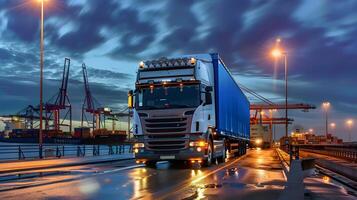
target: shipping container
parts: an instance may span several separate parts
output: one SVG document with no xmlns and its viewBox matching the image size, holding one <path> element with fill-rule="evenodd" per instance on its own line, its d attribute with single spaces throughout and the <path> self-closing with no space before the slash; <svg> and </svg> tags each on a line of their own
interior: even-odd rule
<svg viewBox="0 0 357 200">
<path fill-rule="evenodd" d="M 249 139 L 250 127 L 250 104 L 248 100 L 221 59 L 219 58 L 217 54 L 212 54 L 212 61 L 214 69 L 215 85 L 214 84 L 215 89 L 216 111 L 216 128 L 219 134 L 230 137 L 242 139 Z"/>
</svg>

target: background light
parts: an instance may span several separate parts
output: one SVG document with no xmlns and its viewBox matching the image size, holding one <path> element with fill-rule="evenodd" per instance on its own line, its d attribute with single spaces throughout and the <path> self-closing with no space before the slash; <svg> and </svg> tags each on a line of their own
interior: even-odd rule
<svg viewBox="0 0 357 200">
<path fill-rule="evenodd" d="M 271 53 L 273 57 L 275 57 L 276 58 L 281 57 L 282 53 L 280 49 L 273 49 Z"/>
</svg>

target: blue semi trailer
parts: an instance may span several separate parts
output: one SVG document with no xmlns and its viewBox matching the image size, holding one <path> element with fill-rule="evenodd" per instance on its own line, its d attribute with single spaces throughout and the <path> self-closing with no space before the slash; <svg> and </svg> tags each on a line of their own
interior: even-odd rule
<svg viewBox="0 0 357 200">
<path fill-rule="evenodd" d="M 152 165 L 159 161 L 187 161 L 191 163 L 209 165 L 216 159 L 223 162 L 228 156 L 245 154 L 250 137 L 250 121 L 249 102 L 217 53 L 212 54 L 201 54 L 170 58 L 163 58 L 140 62 L 136 82 L 135 91 L 130 91 L 128 99 L 129 107 L 133 108 L 133 133 L 136 139 L 134 150 L 137 162 Z"/>
</svg>

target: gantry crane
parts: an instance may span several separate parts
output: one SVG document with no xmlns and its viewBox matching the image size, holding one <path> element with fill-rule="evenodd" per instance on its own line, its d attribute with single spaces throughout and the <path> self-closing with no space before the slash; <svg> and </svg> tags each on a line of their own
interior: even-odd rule
<svg viewBox="0 0 357 200">
<path fill-rule="evenodd" d="M 70 101 L 68 95 L 67 90 L 69 74 L 70 64 L 70 60 L 69 58 L 65 58 L 64 63 L 62 77 L 61 85 L 59 89 L 59 92 L 50 99 L 44 106 L 44 110 L 46 111 L 46 115 L 45 119 L 46 121 L 45 126 L 46 130 L 54 130 L 59 131 L 61 126 L 64 126 L 69 127 L 69 132 L 71 132 L 72 128 L 72 109 Z M 64 111 L 64 115 L 61 119 L 61 111 Z M 69 124 L 64 123 L 67 120 L 69 120 Z M 53 121 L 52 125 L 49 121 Z"/>
<path fill-rule="evenodd" d="M 102 118 L 105 125 L 105 115 L 109 115 L 111 111 L 109 108 L 101 107 L 97 100 L 94 98 L 91 92 L 89 85 L 87 70 L 86 66 L 83 62 L 82 67 L 82 68 L 84 83 L 85 98 L 82 107 L 81 127 L 84 127 L 84 120 L 87 122 L 88 126 L 92 128 L 94 130 L 99 129 L 101 128 Z M 90 113 L 92 118 L 92 121 L 88 120 L 86 113 Z"/>
<path fill-rule="evenodd" d="M 241 84 L 238 85 L 247 93 L 253 96 L 263 102 L 265 103 L 263 104 L 251 104 L 250 106 L 250 110 L 255 112 L 253 116 L 250 120 L 251 125 L 252 124 L 258 124 L 256 123 L 265 124 L 283 124 L 287 123 L 289 124 L 293 121 L 292 119 L 280 118 L 275 118 L 272 116 L 267 117 L 263 117 L 263 115 L 262 111 L 265 110 L 273 111 L 274 110 L 286 109 L 290 110 L 293 109 L 302 110 L 306 112 L 311 109 L 315 109 L 316 107 L 312 105 L 300 103 L 298 104 L 287 104 L 289 105 L 281 104 L 277 104 L 262 96 L 252 90 Z"/>
<path fill-rule="evenodd" d="M 286 108 L 290 110 L 294 109 L 299 110 L 306 112 L 311 109 L 315 109 L 316 107 L 312 105 L 300 103 L 301 104 L 288 104 L 287 106 L 284 104 L 252 104 L 250 105 L 250 109 L 251 111 L 255 111 L 255 113 L 253 117 L 251 117 L 251 124 L 257 124 L 258 122 L 262 124 L 283 124 L 287 123 L 289 124 L 293 121 L 292 119 L 280 118 L 274 118 L 273 116 L 265 117 L 262 111 L 264 110 L 268 110 L 271 112 L 274 110 L 282 110 L 286 109 Z"/>
</svg>

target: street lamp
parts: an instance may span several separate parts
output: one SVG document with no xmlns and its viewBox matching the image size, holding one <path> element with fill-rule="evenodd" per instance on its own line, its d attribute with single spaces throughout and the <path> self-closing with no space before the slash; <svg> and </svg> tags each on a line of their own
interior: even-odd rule
<svg viewBox="0 0 357 200">
<path fill-rule="evenodd" d="M 275 125 L 273 123 L 274 112 L 278 111 L 275 109 L 269 109 L 270 117 L 270 122 L 271 130 L 273 133 L 273 142 L 275 142 Z"/>
<path fill-rule="evenodd" d="M 330 102 L 323 102 L 322 105 L 322 107 L 325 113 L 325 130 L 326 137 L 327 139 L 328 129 L 328 111 L 330 107 Z"/>
<path fill-rule="evenodd" d="M 346 122 L 345 122 L 349 130 L 349 142 L 351 142 L 351 135 L 352 129 L 354 122 L 352 119 L 347 119 Z"/>
<path fill-rule="evenodd" d="M 42 158 L 42 154 L 43 138 L 43 94 L 43 75 L 44 55 L 44 41 L 43 43 L 44 37 L 44 2 L 48 0 L 38 0 L 39 3 L 41 3 L 41 13 L 40 32 L 40 114 L 40 118 L 39 137 L 39 157 Z"/>
<path fill-rule="evenodd" d="M 278 59 L 282 57 L 284 57 L 285 78 L 285 121 L 286 119 L 285 126 L 285 135 L 287 138 L 288 134 L 288 97 L 288 77 L 287 75 L 288 71 L 287 56 L 287 52 L 282 50 L 281 49 L 276 47 L 271 51 L 271 55 L 276 59 Z M 278 39 L 277 37 L 276 42 L 278 45 L 281 41 L 281 39 L 279 38 Z"/>
</svg>

